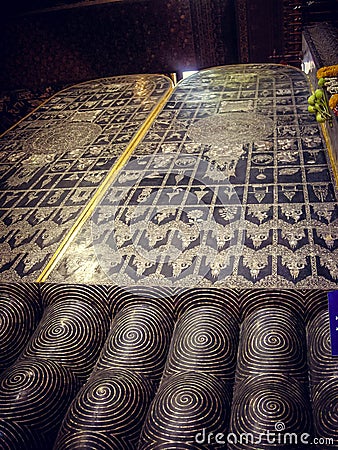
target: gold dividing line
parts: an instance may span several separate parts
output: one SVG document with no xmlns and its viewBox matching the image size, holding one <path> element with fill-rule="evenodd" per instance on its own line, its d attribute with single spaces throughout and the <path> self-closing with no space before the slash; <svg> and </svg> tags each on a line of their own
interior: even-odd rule
<svg viewBox="0 0 338 450">
<path fill-rule="evenodd" d="M 173 88 L 171 87 L 167 92 L 163 98 L 149 115 L 148 117 L 134 137 L 132 139 L 127 147 L 110 171 L 89 202 L 85 207 L 82 212 L 68 232 L 36 281 L 40 283 L 45 281 L 63 256 L 71 243 L 77 235 L 87 220 L 92 214 L 95 208 L 119 172 L 126 163 L 134 150 L 146 133 L 160 111 L 163 107 L 172 92 Z"/>
</svg>

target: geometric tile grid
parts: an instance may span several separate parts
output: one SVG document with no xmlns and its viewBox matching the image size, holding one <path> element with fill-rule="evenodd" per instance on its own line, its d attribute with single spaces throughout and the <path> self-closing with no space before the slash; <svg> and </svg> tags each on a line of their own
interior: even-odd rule
<svg viewBox="0 0 338 450">
<path fill-rule="evenodd" d="M 73 86 L 57 94 L 2 137 L 0 143 L 0 276 L 3 281 L 34 281 L 47 263 L 66 234 L 105 178 L 107 174 L 154 109 L 170 88 L 171 81 L 162 75 L 132 75 L 95 80 Z"/>
<path fill-rule="evenodd" d="M 214 286 L 234 288 L 332 288 L 338 285 L 338 215 L 337 192 L 326 148 L 318 124 L 307 110 L 307 100 L 310 90 L 305 74 L 293 68 L 277 65 L 250 64 L 223 67 L 202 71 L 179 83 L 164 107 L 94 212 L 91 224 L 87 224 L 47 281 L 108 283 L 129 286 L 141 284 L 151 286 Z M 86 248 L 87 259 L 79 262 L 82 248 Z"/>
<path fill-rule="evenodd" d="M 261 438 L 259 448 L 269 449 L 274 447 L 267 440 L 267 432 L 283 434 L 296 433 L 299 445 L 282 445 L 278 448 L 303 448 L 299 440 L 306 432 L 309 443 L 315 438 L 334 439 L 331 445 L 312 445 L 313 448 L 337 448 L 337 360 L 331 356 L 327 315 L 327 292 L 318 290 L 200 289 L 169 289 L 138 287 L 128 290 L 112 286 L 57 284 L 44 283 L 39 286 L 27 283 L 26 304 L 37 299 L 44 310 L 32 336 L 26 335 L 20 356 L 13 364 L 11 348 L 2 355 L 4 369 L 0 374 L 0 419 L 1 442 L 4 448 L 39 450 L 81 448 L 101 449 L 164 448 L 206 449 L 210 448 L 257 449 L 257 439 Z M 0 288 L 8 300 L 22 297 L 22 284 L 2 284 Z M 223 433 L 222 441 L 230 432 L 228 445 L 216 445 L 214 440 L 217 433 Z M 31 312 L 22 314 L 20 326 L 24 327 L 31 322 Z M 254 443 L 248 441 L 238 442 L 242 433 L 253 434 Z M 7 341 L 17 334 L 17 329 L 7 328 Z M 203 428 L 207 434 L 203 442 Z"/>
</svg>

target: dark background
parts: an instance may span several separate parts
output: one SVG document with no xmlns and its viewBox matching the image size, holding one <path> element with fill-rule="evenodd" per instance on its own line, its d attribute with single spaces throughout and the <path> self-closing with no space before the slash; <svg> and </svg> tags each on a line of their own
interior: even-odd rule
<svg viewBox="0 0 338 450">
<path fill-rule="evenodd" d="M 109 2 L 105 0 L 33 0 L 22 2 L 12 0 L 1 7 L 0 76 L 0 91 L 7 91 L 26 88 L 35 89 L 50 85 L 64 85 L 95 78 L 120 74 L 141 73 L 162 73 L 177 72 L 234 63 L 259 62 L 287 63 L 299 66 L 301 59 L 301 33 L 303 25 L 317 21 L 336 20 L 337 0 L 289 1 L 277 0 L 113 0 Z"/>
</svg>

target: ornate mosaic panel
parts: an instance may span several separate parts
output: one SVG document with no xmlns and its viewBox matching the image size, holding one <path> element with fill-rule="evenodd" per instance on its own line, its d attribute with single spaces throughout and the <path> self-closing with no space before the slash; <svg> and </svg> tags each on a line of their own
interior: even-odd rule
<svg viewBox="0 0 338 450">
<path fill-rule="evenodd" d="M 53 254 L 64 237 L 123 152 L 162 98 L 166 95 L 171 85 L 170 80 L 160 75 L 137 75 L 102 79 L 71 87 L 59 93 L 0 139 L 0 279 L 4 281 L 17 280 L 34 281 Z"/>
<path fill-rule="evenodd" d="M 127 286 L 138 285 L 189 287 L 198 286 L 281 288 L 332 288 L 337 286 L 338 206 L 336 189 L 326 148 L 318 125 L 307 112 L 308 82 L 303 73 L 293 68 L 276 65 L 252 65 L 230 66 L 201 71 L 180 83 L 116 180 L 109 189 L 88 223 L 51 276 L 50 281 L 102 282 Z"/>
</svg>

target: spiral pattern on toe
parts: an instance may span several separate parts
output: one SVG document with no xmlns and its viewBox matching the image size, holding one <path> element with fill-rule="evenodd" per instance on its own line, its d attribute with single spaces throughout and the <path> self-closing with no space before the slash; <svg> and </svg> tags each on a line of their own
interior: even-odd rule
<svg viewBox="0 0 338 450">
<path fill-rule="evenodd" d="M 333 439 L 336 445 L 338 441 L 338 429 L 337 425 L 338 421 L 338 377 L 333 377 L 322 381 L 312 390 L 312 396 L 314 420 L 314 425 L 317 436 L 331 438 Z M 335 448 L 331 445 L 326 448 Z M 325 448 L 327 447 L 320 447 Z"/>
<path fill-rule="evenodd" d="M 237 348 L 239 327 L 237 322 L 229 316 L 224 308 L 218 305 L 215 306 L 209 305 L 192 309 L 181 315 L 176 324 L 164 372 L 164 378 L 176 373 L 187 371 L 193 371 L 211 374 L 221 378 L 225 381 L 233 382 L 236 365 Z"/>
<path fill-rule="evenodd" d="M 238 436 L 242 433 L 253 433 L 256 437 L 261 433 L 266 434 L 267 431 L 276 432 L 276 424 L 284 423 L 285 432 L 294 433 L 310 433 L 311 427 L 310 406 L 306 388 L 304 384 L 300 383 L 294 379 L 283 375 L 270 375 L 264 374 L 258 376 L 250 377 L 235 386 L 232 406 L 230 432 Z M 257 450 L 257 444 L 252 445 L 249 443 L 244 447 L 239 444 L 234 443 L 229 446 L 230 449 L 241 449 L 243 448 Z M 267 445 L 266 436 L 263 436 L 262 443 L 262 448 L 271 448 Z"/>
<path fill-rule="evenodd" d="M 148 443 L 144 443 L 142 446 L 142 450 L 206 450 L 207 447 L 204 445 L 199 445 L 195 443 L 191 443 L 187 444 L 174 442 L 174 443 L 167 442 L 167 443 L 154 442 L 150 442 Z M 213 446 L 213 448 L 217 448 L 219 447 Z"/>
<path fill-rule="evenodd" d="M 305 340 L 305 328 L 303 323 L 293 311 L 280 305 L 278 306 L 263 307 L 254 311 L 243 320 L 241 331 L 241 338 L 237 364 L 236 380 L 244 379 L 249 376 L 261 373 L 284 373 L 303 381 L 307 381 L 307 366 Z"/>
<path fill-rule="evenodd" d="M 101 310 L 101 314 L 109 314 L 108 296 L 109 290 L 109 286 L 99 285 L 69 284 L 63 284 L 43 283 L 40 288 L 42 301 L 44 308 L 56 303 L 65 301 L 82 302 L 90 304 Z"/>
<path fill-rule="evenodd" d="M 241 291 L 239 303 L 240 305 L 240 310 L 242 319 L 256 310 L 266 306 L 286 307 L 301 318 L 304 318 L 304 310 L 303 297 L 300 291 L 294 290 L 275 290 L 257 289 L 255 290 L 245 290 Z"/>
<path fill-rule="evenodd" d="M 42 444 L 46 445 L 44 441 L 41 442 L 41 436 L 38 438 L 34 437 L 27 427 L 18 424 L 18 423 L 7 420 L 0 420 L 0 440 L 1 450 L 39 450 L 43 448 Z"/>
<path fill-rule="evenodd" d="M 76 397 L 68 411 L 57 441 L 63 444 L 56 448 L 67 448 L 64 435 L 68 436 L 69 441 L 73 441 L 72 434 L 84 433 L 89 432 L 100 433 L 104 438 L 110 440 L 113 436 L 116 441 L 128 442 L 131 449 L 135 446 L 140 434 L 144 419 L 153 394 L 152 384 L 140 375 L 124 370 L 103 370 L 92 376 Z"/>
<path fill-rule="evenodd" d="M 3 421 L 16 422 L 20 425 L 28 427 L 35 436 L 39 436 L 40 434 L 53 436 L 63 417 L 69 404 L 75 393 L 76 383 L 74 378 L 70 371 L 55 362 L 34 359 L 18 362 L 13 366 L 5 371 L 0 378 L 0 405 L 1 417 Z"/>
<path fill-rule="evenodd" d="M 37 286 L 30 284 L 11 284 L 0 284 L 0 373 L 14 362 L 20 354 L 37 325 L 42 313 L 42 309 L 39 298 L 39 294 Z"/>
<path fill-rule="evenodd" d="M 196 434 L 204 428 L 213 432 L 225 432 L 229 421 L 230 397 L 230 387 L 212 375 L 193 372 L 187 372 L 172 376 L 162 383 L 152 403 L 147 416 L 140 441 L 139 449 L 154 448 L 163 448 L 151 445 L 175 444 L 176 448 L 180 445 L 194 444 Z"/>
<path fill-rule="evenodd" d="M 68 410 L 57 439 L 56 450 L 73 449 L 104 450 L 108 448 L 126 450 L 134 448 L 166 450 L 224 448 L 224 444 L 217 445 L 214 438 L 217 433 L 228 434 L 279 432 L 293 433 L 338 439 L 336 427 L 338 364 L 331 355 L 329 321 L 327 309 L 327 291 L 238 290 L 228 289 L 171 289 L 135 287 L 130 290 L 112 286 L 42 285 L 41 290 L 45 311 L 33 334 L 28 340 L 41 310 L 38 288 L 30 285 L 0 285 L 0 343 L 5 350 L 0 359 L 8 364 L 15 357 L 16 362 L 0 374 L 0 447 L 6 450 L 45 450 L 51 448 L 62 419 Z M 203 430 L 214 435 L 210 444 L 197 442 L 195 436 Z M 228 449 L 257 449 L 257 444 L 228 443 Z M 68 408 L 79 387 L 97 362 L 88 381 Z M 260 444 L 262 449 L 276 448 L 266 441 Z M 312 413 L 310 408 L 308 374 L 312 404 Z M 316 431 L 311 431 L 312 415 Z M 107 331 L 112 316 L 111 330 Z M 309 368 L 307 372 L 306 350 Z"/>
<path fill-rule="evenodd" d="M 219 305 L 229 316 L 239 320 L 239 304 L 240 292 L 234 289 L 226 289 L 210 288 L 208 289 L 202 288 L 195 289 L 183 290 L 177 293 L 174 299 L 175 304 L 176 318 L 190 309 L 204 305 Z"/>
<path fill-rule="evenodd" d="M 163 369 L 166 358 L 174 324 L 172 318 L 163 309 L 147 304 L 139 304 L 141 305 L 127 307 L 122 310 L 114 319 L 111 330 L 102 351 L 96 366 L 96 370 L 119 368 L 130 369 L 135 373 L 139 373 L 151 379 L 155 382 L 159 382 Z"/>
<path fill-rule="evenodd" d="M 169 316 L 173 316 L 174 310 L 173 290 L 169 288 L 144 286 L 140 285 L 141 286 L 128 286 L 127 290 L 120 287 L 110 286 L 108 293 L 108 302 L 114 318 L 125 307 L 137 306 L 141 304 L 148 304 L 163 309 Z"/>
<path fill-rule="evenodd" d="M 308 290 L 303 293 L 303 299 L 305 307 L 305 318 L 306 322 L 309 322 L 315 318 L 317 314 L 325 310 L 327 310 L 328 306 L 328 300 L 327 291 L 312 290 Z"/>
<path fill-rule="evenodd" d="M 103 315 L 100 309 L 88 303 L 78 301 L 64 300 L 52 304 L 46 308 L 40 323 L 31 339 L 19 359 L 34 358 L 39 358 L 56 361 L 71 369 L 79 378 L 83 379 L 87 378 L 95 363 L 99 352 L 108 332 L 109 323 L 108 316 Z"/>
<path fill-rule="evenodd" d="M 54 450 L 108 450 L 131 450 L 130 442 L 112 435 L 104 434 L 100 432 L 86 431 L 81 431 L 61 434 L 54 447 Z"/>
<path fill-rule="evenodd" d="M 319 312 L 316 317 L 308 323 L 307 329 L 308 343 L 308 360 L 311 385 L 315 385 L 328 377 L 338 377 L 338 362 L 337 358 L 332 356 L 331 350 L 330 329 L 329 315 L 328 311 Z"/>
</svg>

